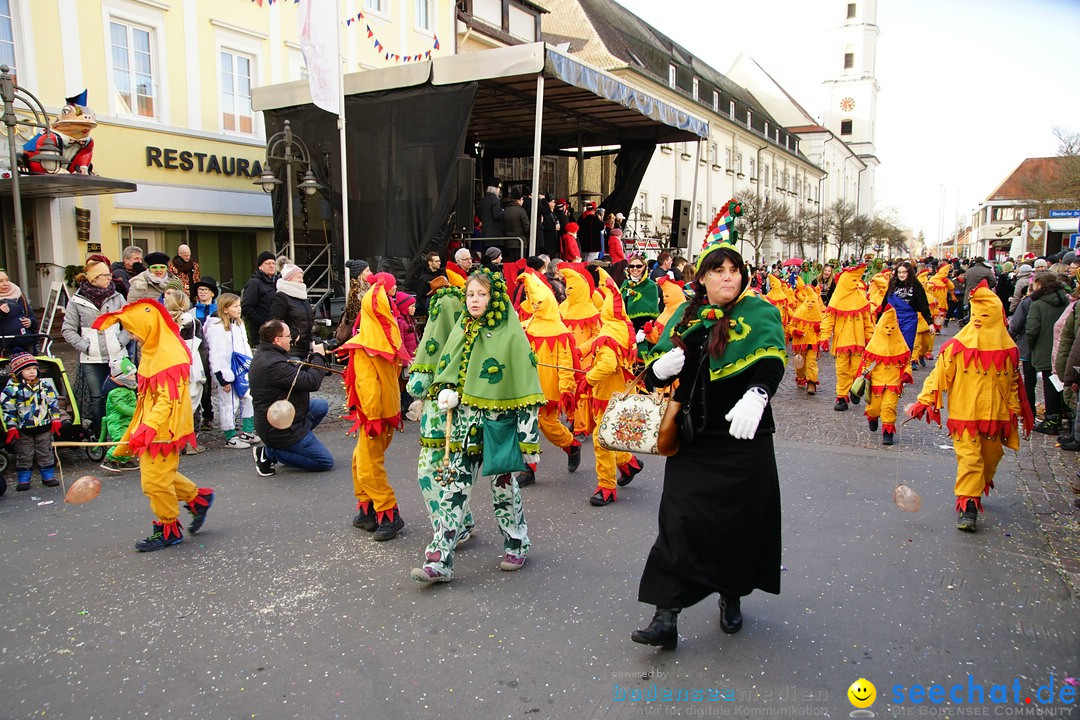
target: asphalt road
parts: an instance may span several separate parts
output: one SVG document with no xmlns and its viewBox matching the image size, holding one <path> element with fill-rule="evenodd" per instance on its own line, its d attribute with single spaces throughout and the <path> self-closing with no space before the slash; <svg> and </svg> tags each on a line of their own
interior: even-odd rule
<svg viewBox="0 0 1080 720">
<path fill-rule="evenodd" d="M 182 471 L 219 493 L 203 530 L 178 547 L 140 555 L 131 544 L 149 533 L 151 517 L 136 474 L 105 477 L 101 497 L 84 506 L 64 506 L 59 491 L 40 487 L 0 497 L 0 718 L 613 718 L 645 716 L 779 715 L 841 717 L 854 710 L 845 693 L 854 680 L 865 677 L 877 687 L 876 715 L 1043 710 L 1078 715 L 1075 702 L 1041 706 L 1035 692 L 1050 684 L 1058 698 L 1067 677 L 1080 675 L 1079 609 L 1014 475 L 1017 463 L 1004 461 L 977 535 L 954 529 L 951 450 L 929 441 L 894 448 L 826 446 L 791 432 L 776 439 L 785 514 L 782 593 L 744 598 L 745 628 L 735 636 L 720 632 L 716 604 L 708 600 L 681 613 L 679 649 L 664 652 L 629 642 L 629 633 L 647 622 L 652 610 L 636 601 L 637 581 L 655 532 L 663 461 L 647 457 L 645 469 L 611 506 L 596 509 L 586 502 L 595 485 L 588 446 L 577 474 L 566 474 L 563 453 L 546 448 L 537 484 L 523 491 L 533 550 L 521 572 L 499 572 L 501 546 L 486 488 L 478 488 L 472 501 L 480 533 L 458 556 L 452 584 L 422 587 L 408 578 L 429 538 L 415 480 L 417 424 L 393 441 L 388 464 L 407 527 L 397 539 L 381 544 L 351 525 L 354 504 L 348 460 L 354 443 L 337 422 L 323 434 L 339 465 L 322 475 L 283 470 L 270 479 L 255 475 L 249 453 L 221 448 L 183 460 Z M 1008 705 L 894 703 L 896 689 L 970 683 L 1010 686 Z M 901 513 L 891 501 L 896 482 L 906 482 L 922 495 L 922 511 Z M 633 701 L 656 691 L 701 689 L 703 700 Z M 866 431 L 859 414 L 835 414 L 852 438 Z M 90 467 L 65 453 L 68 480 Z M 932 432 L 911 422 L 901 435 Z M 1014 680 L 1021 702 L 1011 702 Z"/>
</svg>

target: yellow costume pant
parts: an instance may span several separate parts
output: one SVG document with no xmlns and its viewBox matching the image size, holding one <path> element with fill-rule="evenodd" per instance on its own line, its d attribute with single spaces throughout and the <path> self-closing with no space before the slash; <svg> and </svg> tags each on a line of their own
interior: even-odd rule
<svg viewBox="0 0 1080 720">
<path fill-rule="evenodd" d="M 175 452 L 160 454 L 153 458 L 148 451 L 140 456 L 141 488 L 150 501 L 150 507 L 157 521 L 163 524 L 173 523 L 179 517 L 179 503 L 192 501 L 198 493 L 198 487 L 186 477 L 178 472 L 179 454 Z"/>
<path fill-rule="evenodd" d="M 618 466 L 630 463 L 633 457 L 630 453 L 610 451 L 602 447 L 599 442 L 599 416 L 596 420 L 596 426 L 593 431 L 593 441 L 598 487 L 605 489 L 612 490 L 616 489 L 616 480 L 618 472 Z"/>
<path fill-rule="evenodd" d="M 818 381 L 818 349 L 809 348 L 797 351 L 803 355 L 804 361 L 803 368 L 796 368 L 796 376 L 797 384 L 801 386 L 808 382 L 812 382 L 816 384 Z"/>
<path fill-rule="evenodd" d="M 374 512 L 384 512 L 396 506 L 396 498 L 393 490 L 388 481 L 384 463 L 385 453 L 393 436 L 393 430 L 390 429 L 371 438 L 361 429 L 358 435 L 356 447 L 352 456 L 352 471 L 355 496 L 361 504 L 372 500 Z"/>
<path fill-rule="evenodd" d="M 574 440 L 573 434 L 560 422 L 560 412 L 558 408 L 550 408 L 545 405 L 540 408 L 538 415 L 540 429 L 546 438 L 557 447 L 565 448 L 571 445 Z"/>
<path fill-rule="evenodd" d="M 912 360 L 916 361 L 921 358 L 924 358 L 932 354 L 934 343 L 934 335 L 928 331 L 919 333 L 916 337 L 915 349 L 912 355 Z"/>
<path fill-rule="evenodd" d="M 958 466 L 954 492 L 957 497 L 965 497 L 980 498 L 986 488 L 991 485 L 999 462 L 1003 458 L 1004 450 L 1001 439 L 985 437 L 981 435 L 975 438 L 966 432 L 952 438 Z"/>
<path fill-rule="evenodd" d="M 881 422 L 887 426 L 895 425 L 897 414 L 897 410 L 899 395 L 893 390 L 887 389 L 881 394 L 872 394 L 865 412 L 867 417 L 870 419 L 880 418 Z"/>
<path fill-rule="evenodd" d="M 839 353 L 835 356 L 836 382 L 836 397 L 846 399 L 853 383 L 861 363 L 862 355 L 862 351 L 857 352 L 847 352 Z"/>
</svg>

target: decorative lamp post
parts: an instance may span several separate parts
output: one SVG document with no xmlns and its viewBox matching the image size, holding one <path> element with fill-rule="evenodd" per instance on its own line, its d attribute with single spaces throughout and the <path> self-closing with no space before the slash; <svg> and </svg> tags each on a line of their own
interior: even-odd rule
<svg viewBox="0 0 1080 720">
<path fill-rule="evenodd" d="M 26 260 L 28 254 L 25 245 L 25 231 L 22 214 L 20 180 L 15 139 L 17 125 L 43 129 L 44 136 L 40 149 L 34 158 L 48 174 L 60 171 L 63 160 L 51 130 L 48 116 L 42 104 L 32 93 L 15 84 L 8 65 L 0 65 L 0 97 L 3 103 L 2 121 L 6 127 L 11 175 L 15 230 L 15 249 L 20 284 L 28 291 L 29 281 Z M 32 117 L 20 117 L 16 115 L 14 107 L 15 100 L 21 102 L 31 113 Z"/>
<path fill-rule="evenodd" d="M 310 169 L 310 154 L 304 142 L 292 133 L 290 121 L 285 119 L 283 130 L 270 137 L 267 142 L 266 162 L 263 171 L 254 183 L 261 186 L 264 192 L 271 193 L 277 185 L 281 185 L 281 181 L 276 178 L 271 166 L 271 160 L 286 163 L 287 225 L 290 261 L 296 262 L 293 220 L 293 193 L 296 174 L 300 169 L 306 169 L 303 179 L 296 187 L 309 196 L 314 195 L 322 186 L 318 183 Z"/>
</svg>

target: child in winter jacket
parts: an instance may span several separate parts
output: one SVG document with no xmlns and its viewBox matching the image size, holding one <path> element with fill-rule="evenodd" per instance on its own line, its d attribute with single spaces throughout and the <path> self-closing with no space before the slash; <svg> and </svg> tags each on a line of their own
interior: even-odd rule
<svg viewBox="0 0 1080 720">
<path fill-rule="evenodd" d="M 116 366 L 116 372 L 109 377 L 116 386 L 107 393 L 106 400 L 106 412 L 103 423 L 109 439 L 117 441 L 124 435 L 129 426 L 137 404 L 137 369 L 130 359 L 123 357 Z M 120 472 L 139 469 L 138 458 L 117 453 L 119 446 L 109 448 L 100 467 L 111 472 Z"/>
<path fill-rule="evenodd" d="M 39 378 L 39 367 L 35 357 L 26 352 L 16 351 L 10 359 L 8 368 L 11 378 L 0 394 L 0 407 L 7 432 L 6 441 L 16 449 L 17 491 L 29 491 L 34 461 L 36 460 L 45 486 L 54 487 L 60 484 L 55 475 L 55 463 L 50 433 L 58 434 L 61 426 L 60 411 L 55 387 L 51 379 Z"/>
<path fill-rule="evenodd" d="M 218 316 L 210 318 L 206 324 L 205 331 L 210 357 L 210 369 L 214 382 L 218 408 L 217 415 L 220 429 L 224 432 L 227 447 L 243 449 L 261 441 L 254 433 L 254 414 L 252 401 L 248 388 L 248 367 L 251 361 L 252 353 L 241 315 L 240 297 L 231 293 L 225 293 L 218 298 Z M 236 427 L 237 414 L 241 417 L 241 429 L 238 434 Z"/>
<path fill-rule="evenodd" d="M 402 408 L 408 408 L 411 404 L 412 399 L 406 389 L 406 382 L 408 378 L 408 368 L 415 356 L 419 341 L 417 327 L 414 318 L 416 307 L 416 298 L 408 293 L 397 292 L 394 301 L 394 314 L 402 339 L 402 347 L 408 355 L 408 360 L 403 363 L 403 373 L 400 379 Z"/>
</svg>

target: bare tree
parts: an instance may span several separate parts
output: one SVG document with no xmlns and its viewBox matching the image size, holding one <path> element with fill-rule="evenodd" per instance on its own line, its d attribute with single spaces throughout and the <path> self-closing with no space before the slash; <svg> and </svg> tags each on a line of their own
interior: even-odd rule
<svg viewBox="0 0 1080 720">
<path fill-rule="evenodd" d="M 1059 144 L 1058 155 L 1062 160 L 1058 180 L 1059 185 L 1058 192 L 1060 199 L 1067 201 L 1072 208 L 1080 207 L 1080 132 L 1070 131 L 1060 127 L 1054 127 L 1053 133 Z"/>
<path fill-rule="evenodd" d="M 741 240 L 750 245 L 753 250 L 755 265 L 761 261 L 760 255 L 762 246 L 767 238 L 774 236 L 787 225 L 790 215 L 788 206 L 767 196 L 761 196 L 748 192 L 736 194 L 736 200 L 741 204 L 743 213 L 737 224 Z"/>
<path fill-rule="evenodd" d="M 817 243 L 816 233 L 817 225 L 817 214 L 800 207 L 789 219 L 783 230 L 787 240 L 797 248 L 799 256 L 805 259 L 807 247 L 815 247 Z"/>
<path fill-rule="evenodd" d="M 843 260 L 843 248 L 854 241 L 856 230 L 856 210 L 854 204 L 837 199 L 826 211 L 825 225 L 829 239 L 825 246 L 833 245 L 837 249 L 837 259 Z"/>
</svg>

